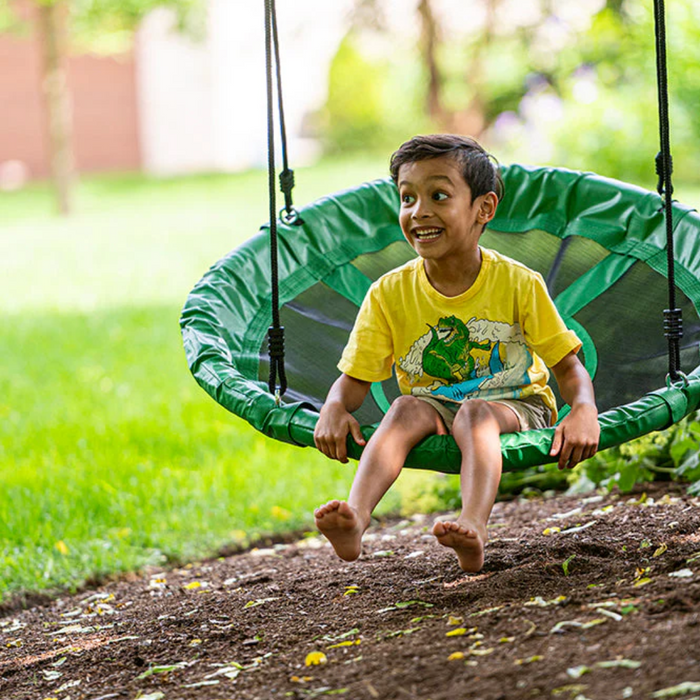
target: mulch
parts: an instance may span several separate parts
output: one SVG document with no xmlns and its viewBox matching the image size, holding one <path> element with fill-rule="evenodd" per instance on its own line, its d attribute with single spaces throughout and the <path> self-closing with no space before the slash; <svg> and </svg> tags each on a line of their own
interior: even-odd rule
<svg viewBox="0 0 700 700">
<path fill-rule="evenodd" d="M 111 698 L 154 700 L 253 700 L 322 698 L 335 695 L 354 700 L 561 698 L 565 700 L 607 700 L 619 698 L 700 698 L 700 499 L 690 497 L 676 484 L 654 484 L 630 494 L 539 497 L 496 503 L 492 517 L 485 569 L 478 575 L 464 575 L 450 552 L 439 546 L 429 532 L 433 516 L 377 522 L 367 534 L 362 559 L 349 565 L 337 559 L 325 541 L 316 535 L 170 570 L 151 570 L 23 610 L 6 610 L 0 621 L 0 699 L 5 700 L 107 700 Z"/>
</svg>

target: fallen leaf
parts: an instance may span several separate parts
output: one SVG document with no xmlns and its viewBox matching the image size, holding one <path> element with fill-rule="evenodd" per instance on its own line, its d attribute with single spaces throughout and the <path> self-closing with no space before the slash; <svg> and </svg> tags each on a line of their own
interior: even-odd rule
<svg viewBox="0 0 700 700">
<path fill-rule="evenodd" d="M 661 698 L 676 697 L 688 694 L 694 692 L 700 691 L 700 683 L 698 682 L 685 681 L 677 685 L 656 691 L 651 694 L 651 698 Z"/>
<path fill-rule="evenodd" d="M 138 676 L 136 680 L 141 680 L 155 674 L 167 673 L 184 668 L 188 664 L 185 662 L 181 662 L 172 665 L 154 666 L 150 668 Z"/>
<path fill-rule="evenodd" d="M 463 627 L 459 627 L 461 628 L 456 628 L 449 631 L 446 634 L 447 637 L 463 636 L 467 633 L 467 629 Z"/>
<path fill-rule="evenodd" d="M 249 601 L 243 606 L 243 609 L 247 609 L 259 606 L 264 604 L 278 599 L 277 597 L 271 597 L 267 598 L 263 598 Z"/>
<path fill-rule="evenodd" d="M 310 666 L 321 665 L 326 664 L 328 660 L 326 656 L 323 652 L 317 651 L 308 653 L 305 659 L 305 666 L 309 667 Z"/>
<path fill-rule="evenodd" d="M 500 644 L 501 643 L 508 643 L 512 642 L 517 638 L 513 637 L 502 637 L 498 640 Z"/>
<path fill-rule="evenodd" d="M 567 600 L 566 596 L 562 595 L 548 601 L 544 600 L 541 596 L 537 596 L 533 598 L 529 601 L 522 604 L 525 606 L 548 607 L 552 605 L 557 605 Z"/>
<path fill-rule="evenodd" d="M 655 558 L 660 556 L 666 552 L 668 548 L 667 544 L 663 543 L 654 551 L 653 556 Z"/>
<path fill-rule="evenodd" d="M 459 617 L 450 615 L 448 618 L 447 623 L 448 625 L 453 626 L 461 625 L 464 621 L 462 617 Z"/>
<path fill-rule="evenodd" d="M 191 684 L 187 684 L 182 686 L 184 688 L 196 688 L 206 686 L 210 686 L 219 684 L 221 682 L 218 680 L 203 680 L 205 681 L 196 682 Z"/>
<path fill-rule="evenodd" d="M 579 665 L 577 666 L 571 667 L 567 669 L 567 674 L 572 678 L 577 679 L 581 677 L 585 674 L 590 672 L 590 667 L 583 665 Z"/>
<path fill-rule="evenodd" d="M 693 576 L 693 570 L 686 568 L 679 570 L 668 574 L 669 577 L 682 578 L 687 578 Z"/>
<path fill-rule="evenodd" d="M 77 679 L 72 681 L 68 681 L 62 685 L 53 692 L 59 693 L 72 687 L 76 687 L 80 685 L 82 681 L 81 679 Z"/>
<path fill-rule="evenodd" d="M 457 651 L 458 652 L 454 652 L 448 656 L 447 660 L 449 661 L 460 660 L 465 658 L 465 654 L 463 652 Z"/>
<path fill-rule="evenodd" d="M 161 700 L 164 696 L 164 692 L 157 691 L 146 695 L 139 695 L 136 700 Z"/>
<path fill-rule="evenodd" d="M 540 655 L 536 655 L 522 659 L 516 659 L 514 662 L 515 665 L 524 665 L 536 662 L 543 660 L 544 657 Z"/>
<path fill-rule="evenodd" d="M 553 526 L 555 527 L 548 527 L 543 530 L 542 534 L 545 536 L 549 536 L 553 534 L 556 534 L 561 532 L 561 528 L 557 526 Z"/>
<path fill-rule="evenodd" d="M 576 533 L 587 529 L 597 523 L 596 519 L 582 525 L 571 528 L 563 529 L 560 534 L 564 535 Z"/>
<path fill-rule="evenodd" d="M 600 668 L 619 668 L 636 669 L 642 666 L 642 662 L 626 659 L 618 659 L 614 660 L 597 662 L 595 665 Z"/>
<path fill-rule="evenodd" d="M 502 604 L 501 606 L 497 606 L 489 608 L 469 614 L 468 618 L 469 617 L 472 617 L 484 615 L 493 612 L 497 611 L 503 608 L 504 607 Z"/>
<path fill-rule="evenodd" d="M 474 648 L 470 648 L 469 653 L 474 656 L 486 656 L 494 652 L 494 648 L 481 649 Z"/>
<path fill-rule="evenodd" d="M 552 690 L 552 695 L 555 696 L 565 694 L 567 694 L 573 697 L 576 694 L 578 694 L 585 690 L 587 686 L 582 684 L 570 684 L 563 686 L 559 687 Z"/>
<path fill-rule="evenodd" d="M 623 619 L 621 614 L 602 608 L 595 608 L 595 612 L 606 616 L 616 621 L 620 621 Z"/>
<path fill-rule="evenodd" d="M 50 681 L 56 680 L 63 675 L 61 672 L 48 670 L 41 670 L 45 680 Z"/>
<path fill-rule="evenodd" d="M 331 645 L 326 648 L 330 649 L 344 647 L 349 647 L 355 645 L 360 645 L 362 639 L 357 639 L 355 640 L 350 640 L 341 642 Z"/>
</svg>

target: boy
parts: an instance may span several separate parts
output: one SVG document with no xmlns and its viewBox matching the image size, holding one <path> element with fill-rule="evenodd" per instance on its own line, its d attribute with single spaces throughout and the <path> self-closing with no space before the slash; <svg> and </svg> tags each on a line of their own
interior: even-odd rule
<svg viewBox="0 0 700 700">
<path fill-rule="evenodd" d="M 347 502 L 334 500 L 315 510 L 316 525 L 342 559 L 350 562 L 360 557 L 362 536 L 369 524 L 372 511 L 399 474 L 406 456 L 414 445 L 430 434 L 452 434 L 462 453 L 461 476 L 462 509 L 456 521 L 436 521 L 432 531 L 439 543 L 454 550 L 463 571 L 478 572 L 483 566 L 488 519 L 496 497 L 502 466 L 500 434 L 547 427 L 556 423 L 556 401 L 547 383 L 549 366 L 571 411 L 556 429 L 550 455 L 559 457 L 559 468 L 571 468 L 597 451 L 599 431 L 593 388 L 589 376 L 576 355 L 582 344 L 560 319 L 541 276 L 517 262 L 477 245 L 485 226 L 493 217 L 504 190 L 499 170 L 489 154 L 473 140 L 451 134 L 411 138 L 392 155 L 390 170 L 400 194 L 400 226 L 418 257 L 376 281 L 364 301 L 338 367 L 342 374 L 331 388 L 314 432 L 315 444 L 326 456 L 347 463 L 346 440 L 349 432 L 359 445 L 366 444 L 352 413 L 360 407 L 372 383 L 390 377 L 393 363 L 402 394 L 392 405 L 364 450 Z"/>
</svg>

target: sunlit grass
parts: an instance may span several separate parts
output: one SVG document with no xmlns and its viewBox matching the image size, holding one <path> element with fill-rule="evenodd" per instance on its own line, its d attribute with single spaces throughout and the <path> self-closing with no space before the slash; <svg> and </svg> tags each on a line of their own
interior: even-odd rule
<svg viewBox="0 0 700 700">
<path fill-rule="evenodd" d="M 269 532 L 310 527 L 312 509 L 321 501 L 346 493 L 354 468 L 331 462 L 312 450 L 296 448 L 266 439 L 213 402 L 194 382 L 186 366 L 177 323 L 181 306 L 192 285 L 216 259 L 256 231 L 266 219 L 267 198 L 263 173 L 217 176 L 158 181 L 137 177 L 87 179 L 79 188 L 79 211 L 71 221 L 50 216 L 50 195 L 44 186 L 0 198 L 0 260 L 0 303 L 4 321 L 0 339 L 0 587 L 0 599 L 13 592 L 76 585 L 90 576 L 214 554 L 218 548 Z M 384 173 L 357 162 L 298 174 L 300 205 L 334 188 L 342 188 Z"/>
</svg>

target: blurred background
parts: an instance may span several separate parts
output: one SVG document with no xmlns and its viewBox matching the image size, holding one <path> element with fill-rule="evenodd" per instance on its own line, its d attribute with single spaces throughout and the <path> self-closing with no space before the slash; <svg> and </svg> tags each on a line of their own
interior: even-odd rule
<svg viewBox="0 0 700 700">
<path fill-rule="evenodd" d="M 275 532 L 309 528 L 314 505 L 345 493 L 354 469 L 331 463 L 313 452 L 267 441 L 211 401 L 194 383 L 185 364 L 177 323 L 184 298 L 205 270 L 267 221 L 264 0 L 0 0 L 0 307 L 3 317 L 0 351 L 0 597 L 67 586 L 115 572 L 205 556 Z M 474 135 L 503 162 L 546 164 L 591 171 L 654 189 L 657 127 L 653 0 L 277 0 L 290 164 L 296 171 L 295 203 L 302 205 L 324 194 L 387 174 L 389 153 L 413 134 L 444 131 Z M 674 0 L 667 13 L 671 129 L 676 197 L 692 206 L 700 203 L 700 53 L 700 5 L 694 0 Z M 402 478 L 383 509 L 408 512 L 445 506 L 445 477 L 412 473 Z"/>
</svg>

